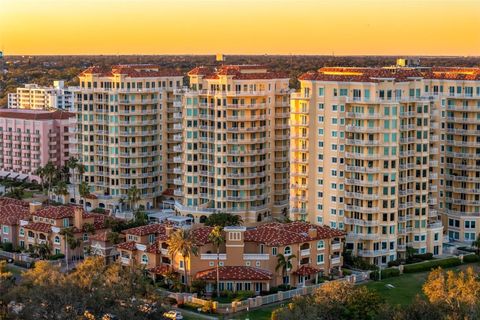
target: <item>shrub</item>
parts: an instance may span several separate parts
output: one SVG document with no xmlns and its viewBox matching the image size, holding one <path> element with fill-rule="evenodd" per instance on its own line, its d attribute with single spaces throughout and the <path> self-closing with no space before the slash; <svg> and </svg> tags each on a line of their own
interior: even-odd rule
<svg viewBox="0 0 480 320">
<path fill-rule="evenodd" d="M 277 287 L 278 291 L 286 291 L 291 290 L 296 288 L 291 286 L 291 285 L 286 284 L 282 284 Z"/>
<path fill-rule="evenodd" d="M 417 254 L 413 255 L 413 258 L 416 259 L 421 259 L 422 261 L 427 260 L 432 260 L 433 258 L 433 254 L 431 253 L 426 253 L 422 254 Z"/>
<path fill-rule="evenodd" d="M 445 268 L 461 265 L 461 262 L 459 258 L 453 257 L 454 258 L 449 258 L 440 260 L 436 260 L 428 261 L 416 264 L 406 265 L 404 268 L 404 273 L 413 273 L 418 272 L 429 271 L 434 268 L 440 267 Z"/>
<path fill-rule="evenodd" d="M 34 266 L 34 262 L 29 262 L 17 260 L 15 260 L 14 263 L 14 265 L 19 266 L 25 268 L 33 268 Z"/>
<path fill-rule="evenodd" d="M 173 305 L 177 304 L 177 300 L 175 298 L 171 297 L 166 297 L 163 299 L 163 303 L 167 304 L 168 305 Z"/>
<path fill-rule="evenodd" d="M 348 269 L 342 268 L 342 272 L 344 276 L 348 276 L 352 274 L 352 271 Z"/>
<path fill-rule="evenodd" d="M 471 247 L 463 246 L 464 247 L 459 247 L 456 249 L 463 251 L 471 252 L 475 253 L 477 250 L 475 248 Z"/>
<path fill-rule="evenodd" d="M 92 213 L 105 214 L 106 210 L 103 208 L 98 207 L 92 210 L 91 211 Z"/>
<path fill-rule="evenodd" d="M 472 255 L 467 255 L 463 257 L 463 262 L 465 263 L 469 263 L 476 262 L 480 261 L 480 256 L 479 256 L 475 254 L 470 254 Z"/>
<path fill-rule="evenodd" d="M 398 260 L 390 261 L 388 263 L 388 267 L 398 266 L 402 264 L 405 264 L 405 260 L 403 259 L 396 259 Z"/>
<path fill-rule="evenodd" d="M 392 277 L 400 276 L 400 272 L 399 269 L 395 268 L 386 268 L 388 269 L 383 269 L 381 272 L 381 278 L 384 279 Z M 375 271 L 370 273 L 370 279 L 375 280 L 379 280 L 379 271 Z"/>
<path fill-rule="evenodd" d="M 8 252 L 13 252 L 13 244 L 10 242 L 5 242 L 0 245 L 0 249 L 1 249 Z"/>
<path fill-rule="evenodd" d="M 57 260 L 65 258 L 65 255 L 61 253 L 57 254 L 55 254 L 50 256 L 48 259 L 51 260 Z"/>
<path fill-rule="evenodd" d="M 243 291 L 238 291 L 236 292 L 236 296 L 235 301 L 240 301 L 245 300 L 254 296 L 254 292 L 253 291 L 249 291 L 241 290 Z"/>
<path fill-rule="evenodd" d="M 208 313 L 212 313 L 216 310 L 214 310 L 214 305 L 213 301 L 209 300 L 203 305 L 202 310 L 202 312 Z"/>
</svg>

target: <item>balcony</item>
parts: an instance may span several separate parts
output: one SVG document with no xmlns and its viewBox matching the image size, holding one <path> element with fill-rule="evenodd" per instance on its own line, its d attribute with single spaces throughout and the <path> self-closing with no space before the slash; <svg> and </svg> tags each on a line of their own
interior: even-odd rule
<svg viewBox="0 0 480 320">
<path fill-rule="evenodd" d="M 310 249 L 304 249 L 300 251 L 300 255 L 303 256 L 309 256 L 310 254 Z"/>
<path fill-rule="evenodd" d="M 267 254 L 243 254 L 243 260 L 269 260 L 269 255 Z"/>
<path fill-rule="evenodd" d="M 174 192 L 174 196 L 183 196 L 183 193 L 181 189 L 175 189 Z"/>
<path fill-rule="evenodd" d="M 128 257 L 122 257 L 120 258 L 121 264 L 126 265 L 130 265 L 130 258 Z"/>
<path fill-rule="evenodd" d="M 331 245 L 331 250 L 335 251 L 336 250 L 340 250 L 341 248 L 341 243 L 339 242 L 332 242 Z"/>
<path fill-rule="evenodd" d="M 339 256 L 332 256 L 331 259 L 331 264 L 334 265 L 340 265 L 341 263 L 341 257 Z"/>
<path fill-rule="evenodd" d="M 204 253 L 206 254 L 201 254 L 200 257 L 201 260 L 225 260 L 227 259 L 227 255 L 225 254 L 218 254 L 218 257 L 217 254 L 210 254 Z"/>
</svg>

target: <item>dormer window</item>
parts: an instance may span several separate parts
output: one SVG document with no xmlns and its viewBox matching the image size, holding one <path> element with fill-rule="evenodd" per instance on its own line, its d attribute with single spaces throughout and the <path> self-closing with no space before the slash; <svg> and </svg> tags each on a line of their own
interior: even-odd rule
<svg viewBox="0 0 480 320">
<path fill-rule="evenodd" d="M 155 235 L 153 234 L 149 234 L 148 239 L 149 243 L 153 243 L 155 240 Z"/>
</svg>

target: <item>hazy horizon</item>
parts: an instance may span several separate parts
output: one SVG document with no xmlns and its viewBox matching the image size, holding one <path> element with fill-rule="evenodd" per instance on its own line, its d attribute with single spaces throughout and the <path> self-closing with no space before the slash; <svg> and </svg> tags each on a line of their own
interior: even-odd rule
<svg viewBox="0 0 480 320">
<path fill-rule="evenodd" d="M 10 55 L 204 55 L 208 52 L 232 55 L 292 55 L 382 56 L 478 56 L 480 52 L 480 34 L 476 31 L 480 29 L 480 1 L 474 0 L 311 0 L 238 0 L 234 2 L 225 0 L 85 0 L 81 1 L 71 0 L 0 0 L 0 50 Z"/>
</svg>

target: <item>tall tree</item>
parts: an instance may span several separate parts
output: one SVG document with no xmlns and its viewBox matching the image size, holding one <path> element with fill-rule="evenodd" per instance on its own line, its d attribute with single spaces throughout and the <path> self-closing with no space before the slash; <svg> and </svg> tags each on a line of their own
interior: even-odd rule
<svg viewBox="0 0 480 320">
<path fill-rule="evenodd" d="M 85 210 L 86 208 L 86 198 L 90 193 L 90 187 L 87 182 L 83 181 L 79 184 L 79 192 L 80 196 L 83 201 L 83 206 Z"/>
<path fill-rule="evenodd" d="M 281 270 L 282 278 L 282 282 L 283 280 L 287 274 L 287 272 L 293 268 L 292 263 L 292 259 L 296 258 L 296 256 L 292 254 L 287 256 L 286 256 L 282 254 L 277 254 L 277 263 L 275 269 L 276 271 Z"/>
<path fill-rule="evenodd" d="M 177 253 L 181 255 L 183 259 L 184 269 L 184 278 L 186 287 L 188 292 L 188 278 L 187 280 L 188 259 L 193 255 L 198 255 L 198 248 L 193 237 L 191 232 L 186 229 L 179 229 L 172 233 L 170 237 L 167 241 L 168 246 L 168 251 L 174 258 Z"/>
<path fill-rule="evenodd" d="M 54 185 L 53 192 L 57 195 L 66 196 L 69 195 L 68 188 L 68 187 L 65 181 L 61 180 L 60 181 L 59 180 L 55 186 Z"/>
<path fill-rule="evenodd" d="M 127 199 L 133 212 L 136 212 L 136 206 L 139 200 L 141 199 L 140 191 L 135 185 L 131 187 L 130 187 L 127 193 Z"/>
<path fill-rule="evenodd" d="M 240 216 L 227 213 L 214 213 L 209 216 L 206 220 L 205 225 L 214 227 L 215 226 L 219 226 L 223 228 L 227 226 L 239 226 L 243 224 L 243 222 Z"/>
<path fill-rule="evenodd" d="M 216 249 L 216 257 L 217 261 L 216 266 L 216 287 L 217 297 L 221 296 L 220 295 L 219 282 L 219 254 L 220 246 L 221 246 L 225 243 L 225 239 L 222 232 L 223 228 L 219 226 L 215 226 L 212 230 L 208 237 L 208 240 L 213 244 Z"/>
</svg>

